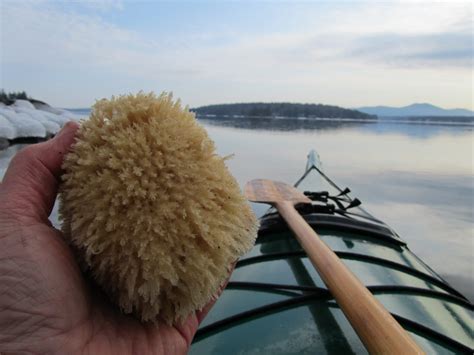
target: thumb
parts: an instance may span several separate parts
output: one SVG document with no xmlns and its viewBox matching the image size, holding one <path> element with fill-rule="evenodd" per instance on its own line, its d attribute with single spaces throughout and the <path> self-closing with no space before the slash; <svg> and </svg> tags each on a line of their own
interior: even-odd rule
<svg viewBox="0 0 474 355">
<path fill-rule="evenodd" d="M 61 170 L 61 166 L 65 155 L 74 141 L 74 137 L 79 125 L 75 122 L 68 122 L 54 138 L 46 142 L 28 146 L 17 153 L 10 163 L 0 187 L 1 204 L 12 214 L 17 217 L 21 217 L 33 219 L 39 222 L 46 222 L 53 207 L 57 192 Z"/>
</svg>

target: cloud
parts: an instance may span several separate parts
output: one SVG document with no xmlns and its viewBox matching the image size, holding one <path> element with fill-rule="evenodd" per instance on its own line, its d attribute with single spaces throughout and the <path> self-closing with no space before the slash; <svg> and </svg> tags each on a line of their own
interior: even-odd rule
<svg viewBox="0 0 474 355">
<path fill-rule="evenodd" d="M 123 10 L 124 8 L 124 2 L 121 0 L 81 0 L 76 2 L 77 5 L 94 10 L 104 11 L 117 10 Z M 64 3 L 67 4 L 67 0 L 63 0 Z"/>
<path fill-rule="evenodd" d="M 400 66 L 410 68 L 417 68 L 425 66 L 436 67 L 450 67 L 472 69 L 473 63 L 473 48 L 472 35 L 467 32 L 451 32 L 427 34 L 418 35 L 414 34 L 408 35 L 403 34 L 385 33 L 367 36 L 355 39 L 349 49 L 342 54 L 346 57 L 350 57 L 360 60 L 365 60 L 370 62 L 393 66 Z"/>
<path fill-rule="evenodd" d="M 105 20 L 100 16 L 62 10 L 48 2 L 18 2 L 4 5 L 3 14 L 4 19 L 14 18 L 22 21 L 4 21 L 1 41 L 2 61 L 2 71 L 5 67 L 20 66 L 36 70 L 52 70 L 72 73 L 76 71 L 111 73 L 139 79 L 163 76 L 169 77 L 191 75 L 197 71 L 194 67 L 180 64 L 176 43 L 172 39 L 162 38 L 158 41 L 145 38 L 141 33 L 117 26 Z M 104 1 L 102 6 L 108 6 L 113 3 Z"/>
<path fill-rule="evenodd" d="M 5 85 L 12 82 L 11 89 L 28 89 L 28 85 L 43 93 L 51 88 L 51 95 L 68 95 L 73 101 L 74 95 L 82 97 L 90 103 L 94 97 L 118 93 L 114 90 L 171 89 L 190 99 L 192 105 L 230 100 L 234 101 L 254 97 L 263 100 L 278 100 L 282 98 L 298 101 L 310 101 L 312 92 L 323 92 L 334 97 L 330 102 L 337 104 L 341 92 L 349 93 L 356 101 L 357 96 L 352 91 L 361 84 L 378 94 L 383 91 L 376 86 L 388 84 L 373 78 L 383 70 L 385 81 L 392 72 L 393 82 L 403 75 L 420 82 L 440 68 L 466 72 L 472 65 L 472 43 L 470 39 L 472 20 L 465 13 L 473 10 L 465 6 L 435 6 L 400 4 L 353 4 L 321 5 L 292 14 L 299 19 L 297 25 L 292 21 L 290 28 L 283 28 L 285 15 L 271 31 L 263 25 L 249 32 L 236 20 L 229 28 L 218 31 L 211 25 L 200 31 L 190 30 L 175 32 L 173 28 L 151 27 L 146 31 L 130 24 L 133 19 L 123 22 L 114 22 L 114 10 L 125 14 L 131 3 L 111 0 L 87 1 L 76 3 L 41 1 L 2 1 L 1 68 Z M 66 84 L 60 82 L 93 84 L 94 88 L 65 94 L 61 90 Z M 464 81 L 453 93 L 466 92 Z M 452 104 L 441 102 L 446 106 L 467 106 L 458 102 Z M 347 105 L 364 105 L 361 101 Z M 177 12 L 176 19 L 178 26 L 180 18 Z"/>
<path fill-rule="evenodd" d="M 35 53 L 35 64 L 55 65 L 76 64 L 87 67 L 105 68 L 130 75 L 147 76 L 152 72 L 158 75 L 221 75 L 230 70 L 250 74 L 255 71 L 261 72 L 273 65 L 292 69 L 305 68 L 311 69 L 316 64 L 352 61 L 356 64 L 369 62 L 386 66 L 417 67 L 427 65 L 468 67 L 472 65 L 472 21 L 456 23 L 462 29 L 455 31 L 433 32 L 432 19 L 416 24 L 414 33 L 407 32 L 406 20 L 394 18 L 402 14 L 410 13 L 410 22 L 421 10 L 420 6 L 406 12 L 406 5 L 388 7 L 392 15 L 381 19 L 388 6 L 365 6 L 358 8 L 356 17 L 347 6 L 330 11 L 333 16 L 340 18 L 336 25 L 325 20 L 310 31 L 246 35 L 230 33 L 189 33 L 177 36 L 156 34 L 155 38 L 115 25 L 98 15 L 71 11 L 44 1 L 20 2 L 7 2 L 3 9 L 5 22 L 2 36 L 3 62 L 31 62 L 31 52 Z M 76 3 L 81 6 L 102 9 L 123 8 L 123 2 L 114 0 L 86 1 Z M 445 14 L 436 6 L 431 14 L 449 25 L 458 17 L 445 21 Z M 11 17 L 22 21 L 8 21 Z M 348 31 L 348 25 L 352 26 L 353 31 Z"/>
</svg>

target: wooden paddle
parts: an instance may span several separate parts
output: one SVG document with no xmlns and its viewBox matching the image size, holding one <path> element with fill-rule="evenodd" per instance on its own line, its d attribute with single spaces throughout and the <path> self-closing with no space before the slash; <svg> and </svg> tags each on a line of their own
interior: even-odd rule
<svg viewBox="0 0 474 355">
<path fill-rule="evenodd" d="M 251 201 L 272 204 L 277 208 L 280 214 L 294 233 L 317 271 L 365 346 L 371 354 L 423 354 L 423 351 L 384 307 L 343 263 L 335 253 L 327 246 L 294 208 L 295 204 L 304 203 L 311 203 L 311 200 L 293 187 L 283 183 L 269 180 L 257 179 L 246 184 L 245 191 L 246 197 Z"/>
</svg>

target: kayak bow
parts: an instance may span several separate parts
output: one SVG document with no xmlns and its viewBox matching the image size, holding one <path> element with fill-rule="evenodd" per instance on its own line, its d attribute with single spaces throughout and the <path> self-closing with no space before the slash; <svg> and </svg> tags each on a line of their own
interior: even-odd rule
<svg viewBox="0 0 474 355">
<path fill-rule="evenodd" d="M 287 225 L 273 207 L 261 219 L 261 226 L 255 247 L 245 256 L 239 260 L 228 285 L 211 311 L 201 325 L 191 347 L 191 354 L 213 354 L 264 353 L 280 354 L 297 353 L 366 353 L 367 351 L 319 275 L 313 268 L 307 254 L 296 240 Z M 460 293 L 409 250 L 405 241 L 391 228 L 362 208 L 358 199 L 350 197 L 350 189 L 337 186 L 325 173 L 315 151 L 309 153 L 306 170 L 295 186 L 312 200 L 311 204 L 296 205 L 298 212 L 311 227 L 389 312 L 425 352 L 447 354 L 472 353 L 473 305 Z"/>
</svg>

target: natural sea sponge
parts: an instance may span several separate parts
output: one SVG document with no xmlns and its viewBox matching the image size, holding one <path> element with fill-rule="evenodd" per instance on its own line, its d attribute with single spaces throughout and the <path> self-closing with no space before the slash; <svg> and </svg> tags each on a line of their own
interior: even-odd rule
<svg viewBox="0 0 474 355">
<path fill-rule="evenodd" d="M 202 308 L 216 293 L 228 274 L 229 265 L 253 247 L 257 229 L 256 219 L 248 203 L 241 193 L 238 185 L 225 166 L 224 159 L 217 155 L 213 143 L 191 113 L 169 94 L 139 94 L 98 101 L 95 105 L 89 120 L 84 121 L 78 131 L 76 141 L 63 164 L 64 171 L 60 195 L 60 213 L 65 238 L 77 252 L 83 268 L 91 272 L 96 281 L 125 313 L 132 313 L 145 322 L 163 320 L 170 324 L 179 322 L 194 311 Z"/>
</svg>

